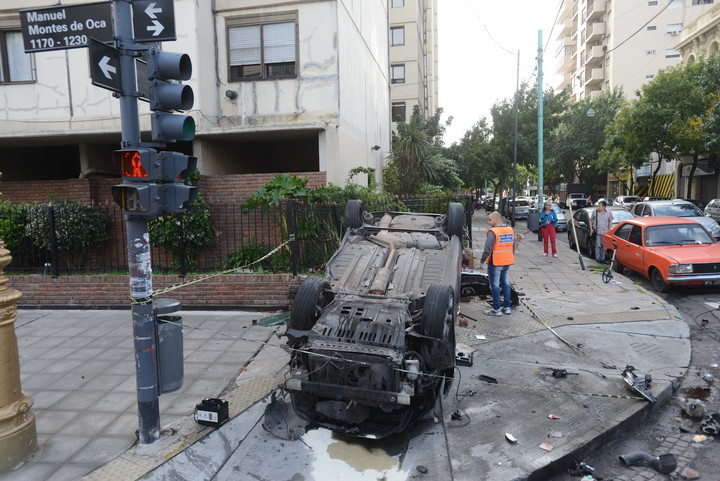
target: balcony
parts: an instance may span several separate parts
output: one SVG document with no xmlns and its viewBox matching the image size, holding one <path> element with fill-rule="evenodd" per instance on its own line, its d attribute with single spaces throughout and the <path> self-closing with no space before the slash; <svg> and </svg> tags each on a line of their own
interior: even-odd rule
<svg viewBox="0 0 720 481">
<path fill-rule="evenodd" d="M 555 66 L 555 72 L 559 74 L 563 74 L 568 71 L 575 66 L 574 58 L 576 51 L 575 45 L 569 45 L 565 47 L 565 52 L 557 55 L 557 62 Z"/>
<path fill-rule="evenodd" d="M 587 4 L 586 11 L 586 22 L 592 22 L 601 17 L 606 11 L 606 0 L 589 0 Z"/>
<path fill-rule="evenodd" d="M 585 87 L 590 87 L 595 86 L 602 83 L 604 79 L 604 68 L 586 68 L 585 73 Z"/>
<path fill-rule="evenodd" d="M 567 18 L 557 25 L 560 27 L 558 34 L 556 38 L 557 40 L 561 40 L 565 36 L 570 36 L 573 29 L 574 24 L 571 19 Z"/>
<path fill-rule="evenodd" d="M 602 89 L 598 89 L 596 90 L 591 90 L 588 94 L 588 95 L 591 100 L 599 97 L 602 95 L 603 91 Z"/>
<path fill-rule="evenodd" d="M 603 46 L 594 46 L 587 50 L 586 49 L 586 54 L 585 63 L 593 63 L 597 61 L 603 59 L 605 51 Z"/>
<path fill-rule="evenodd" d="M 586 43 L 589 43 L 601 40 L 604 36 L 606 32 L 606 24 L 603 22 L 597 22 L 589 25 L 586 30 Z"/>
</svg>

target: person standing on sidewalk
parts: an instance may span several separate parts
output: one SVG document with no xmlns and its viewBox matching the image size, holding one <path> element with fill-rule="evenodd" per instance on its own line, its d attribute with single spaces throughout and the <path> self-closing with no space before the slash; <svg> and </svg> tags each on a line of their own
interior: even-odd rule
<svg viewBox="0 0 720 481">
<path fill-rule="evenodd" d="M 492 309 L 485 310 L 483 314 L 494 316 L 500 316 L 504 313 L 511 314 L 511 288 L 508 278 L 510 265 L 514 264 L 514 253 L 516 245 L 516 238 L 512 227 L 505 225 L 499 212 L 495 211 L 489 214 L 488 221 L 491 227 L 487 234 L 487 238 L 480 262 L 488 264 L 488 275 L 492 297 Z M 502 311 L 500 301 L 501 291 L 504 299 Z"/>
<path fill-rule="evenodd" d="M 601 240 L 603 234 L 612 228 L 613 214 L 606 209 L 608 203 L 604 200 L 598 201 L 597 209 L 592 213 L 589 230 L 591 236 L 595 235 L 595 259 L 601 263 L 605 263 L 609 262 L 605 258 L 605 253 L 602 248 Z"/>
<path fill-rule="evenodd" d="M 548 256 L 548 242 L 550 242 L 553 257 L 557 257 L 556 236 L 557 215 L 552 208 L 552 203 L 549 201 L 545 201 L 543 210 L 540 213 L 540 227 L 544 243 L 544 251 L 543 256 Z"/>
</svg>

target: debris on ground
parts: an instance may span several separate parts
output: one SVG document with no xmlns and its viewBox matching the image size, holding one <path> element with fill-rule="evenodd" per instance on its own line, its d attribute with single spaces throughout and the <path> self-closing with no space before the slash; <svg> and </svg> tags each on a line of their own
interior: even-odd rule
<svg viewBox="0 0 720 481">
<path fill-rule="evenodd" d="M 705 434 L 716 435 L 720 435 L 720 413 L 712 413 L 714 414 L 709 414 L 704 417 L 701 423 L 701 429 Z"/>
<path fill-rule="evenodd" d="M 703 401 L 696 399 L 689 399 L 682 397 L 677 397 L 678 403 L 682 410 L 689 416 L 693 418 L 703 418 L 705 411 L 705 405 Z"/>
<path fill-rule="evenodd" d="M 688 467 L 684 467 L 680 472 L 679 475 L 684 479 L 690 480 L 697 479 L 699 478 L 699 474 L 697 471 L 693 469 Z"/>
<path fill-rule="evenodd" d="M 542 443 L 539 447 L 544 450 L 549 452 L 550 451 L 553 449 L 553 446 L 547 443 Z"/>
<path fill-rule="evenodd" d="M 285 324 L 289 320 L 290 316 L 290 311 L 285 311 L 261 319 L 257 321 L 257 325 L 266 327 L 270 327 Z"/>
<path fill-rule="evenodd" d="M 585 475 L 589 475 L 594 474 L 595 468 L 583 462 L 573 461 L 568 471 L 569 474 L 575 476 Z"/>
<path fill-rule="evenodd" d="M 517 438 L 516 438 L 511 434 L 509 433 L 505 433 L 505 437 L 508 442 L 512 444 L 518 443 L 517 442 Z"/>
<path fill-rule="evenodd" d="M 693 436 L 693 442 L 700 443 L 704 442 L 707 440 L 707 436 L 698 434 L 698 435 Z"/>
<path fill-rule="evenodd" d="M 644 453 L 635 453 L 628 455 L 622 455 L 618 458 L 627 466 L 632 466 L 641 462 L 645 462 L 654 469 L 663 474 L 668 474 L 675 470 L 677 466 L 677 460 L 673 454 L 665 454 L 658 456 L 654 456 Z"/>
</svg>

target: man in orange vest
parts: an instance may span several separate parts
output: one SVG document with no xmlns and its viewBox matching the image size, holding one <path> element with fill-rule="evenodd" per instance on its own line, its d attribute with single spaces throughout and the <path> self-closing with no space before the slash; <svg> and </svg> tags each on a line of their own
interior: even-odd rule
<svg viewBox="0 0 720 481">
<path fill-rule="evenodd" d="M 481 261 L 488 264 L 488 274 L 493 302 L 492 309 L 485 310 L 484 314 L 492 316 L 500 316 L 504 314 L 511 314 L 511 288 L 508 278 L 509 268 L 514 262 L 514 254 L 516 243 L 516 237 L 512 227 L 505 225 L 499 212 L 493 212 L 489 214 L 488 221 L 491 227 L 487 234 L 487 238 L 482 255 Z M 504 299 L 502 311 L 500 301 L 501 291 Z"/>
</svg>

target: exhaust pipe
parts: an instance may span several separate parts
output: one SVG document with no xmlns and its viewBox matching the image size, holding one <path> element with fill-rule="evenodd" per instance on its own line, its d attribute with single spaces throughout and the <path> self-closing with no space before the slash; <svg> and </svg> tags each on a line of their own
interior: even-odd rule
<svg viewBox="0 0 720 481">
<path fill-rule="evenodd" d="M 675 470 L 677 466 L 677 462 L 675 456 L 672 454 L 665 454 L 658 456 L 654 456 L 644 453 L 634 453 L 629 455 L 622 455 L 618 458 L 627 466 L 631 466 L 643 461 L 647 462 L 649 466 L 663 474 L 668 474 Z"/>
</svg>

